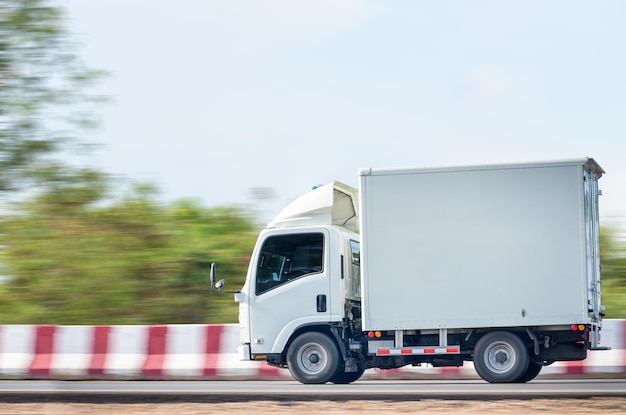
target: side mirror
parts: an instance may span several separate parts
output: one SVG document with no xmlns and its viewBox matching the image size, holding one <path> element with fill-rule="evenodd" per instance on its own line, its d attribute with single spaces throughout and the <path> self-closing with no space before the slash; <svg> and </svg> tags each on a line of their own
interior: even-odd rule
<svg viewBox="0 0 626 415">
<path fill-rule="evenodd" d="M 215 263 L 211 263 L 210 275 L 211 291 L 215 294 L 232 294 L 237 293 L 240 291 L 229 292 L 231 291 L 226 292 L 222 292 L 221 289 L 226 283 L 224 279 L 222 279 L 218 281 L 216 281 L 216 267 Z"/>
<path fill-rule="evenodd" d="M 211 291 L 216 294 L 219 294 L 220 289 L 224 286 L 225 282 L 224 280 L 219 280 L 221 281 L 216 282 L 216 264 L 212 262 L 210 270 L 210 277 Z"/>
</svg>

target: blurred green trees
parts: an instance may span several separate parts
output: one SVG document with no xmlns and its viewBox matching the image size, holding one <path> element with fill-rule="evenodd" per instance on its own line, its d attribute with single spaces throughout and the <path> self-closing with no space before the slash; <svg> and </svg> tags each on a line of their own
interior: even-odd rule
<svg viewBox="0 0 626 415">
<path fill-rule="evenodd" d="M 122 200 L 108 206 L 96 206 L 85 202 L 76 189 L 65 189 L 23 203 L 19 214 L 2 217 L 0 242 L 3 246 L 1 262 L 5 264 L 5 281 L 0 286 L 0 324 L 141 324 L 235 322 L 237 318 L 237 307 L 231 295 L 211 295 L 209 278 L 210 262 L 218 262 L 220 276 L 227 278 L 230 290 L 240 288 L 243 283 L 250 254 L 255 240 L 256 228 L 251 217 L 244 211 L 232 208 L 204 208 L 191 201 L 181 201 L 166 205 L 157 204 L 151 197 L 138 190 Z"/>
<path fill-rule="evenodd" d="M 76 52 L 76 47 L 65 29 L 62 10 L 46 0 L 0 0 L 0 199 L 24 190 L 32 191 L 33 187 L 58 178 L 60 171 L 68 171 L 67 163 L 59 162 L 59 156 L 66 156 L 70 151 L 82 151 L 87 148 L 86 141 L 77 139 L 78 133 L 95 125 L 93 106 L 100 99 L 93 95 L 86 94 L 87 89 L 103 74 L 99 71 L 88 70 L 82 64 Z"/>
<path fill-rule="evenodd" d="M 626 244 L 620 234 L 620 229 L 613 227 L 604 227 L 601 232 L 601 238 L 600 243 L 601 247 L 602 287 L 602 295 L 603 303 L 606 307 L 606 318 L 626 318 Z"/>
</svg>

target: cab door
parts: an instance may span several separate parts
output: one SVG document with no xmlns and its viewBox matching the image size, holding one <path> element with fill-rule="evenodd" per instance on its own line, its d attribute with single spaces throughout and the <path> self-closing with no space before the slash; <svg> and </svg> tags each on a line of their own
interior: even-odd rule
<svg viewBox="0 0 626 415">
<path fill-rule="evenodd" d="M 329 233 L 325 228 L 304 231 L 300 230 L 289 231 L 285 230 L 275 233 L 266 233 L 257 245 L 254 261 L 251 265 L 250 291 L 249 300 L 250 344 L 252 356 L 281 352 L 291 333 L 298 327 L 308 324 L 330 321 L 330 306 Z"/>
</svg>

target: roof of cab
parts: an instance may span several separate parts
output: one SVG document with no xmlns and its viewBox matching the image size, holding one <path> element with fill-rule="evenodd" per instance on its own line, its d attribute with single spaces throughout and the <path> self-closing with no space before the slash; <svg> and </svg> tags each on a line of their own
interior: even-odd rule
<svg viewBox="0 0 626 415">
<path fill-rule="evenodd" d="M 353 232 L 358 232 L 358 191 L 354 188 L 339 182 L 335 181 L 316 188 L 302 195 L 290 203 L 276 215 L 272 221 L 268 224 L 267 228 L 321 225 L 334 225 L 343 227 Z"/>
</svg>

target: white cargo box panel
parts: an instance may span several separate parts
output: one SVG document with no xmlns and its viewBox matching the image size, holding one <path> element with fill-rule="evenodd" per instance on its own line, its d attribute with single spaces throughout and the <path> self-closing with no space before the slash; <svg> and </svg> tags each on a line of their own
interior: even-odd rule
<svg viewBox="0 0 626 415">
<path fill-rule="evenodd" d="M 382 330 L 524 326 L 583 323 L 590 322 L 589 308 L 595 308 L 595 315 L 599 314 L 599 259 L 598 255 L 597 180 L 604 172 L 592 158 L 554 162 L 425 169 L 363 169 L 359 172 L 363 330 Z M 597 300 L 591 294 L 597 290 Z"/>
</svg>

